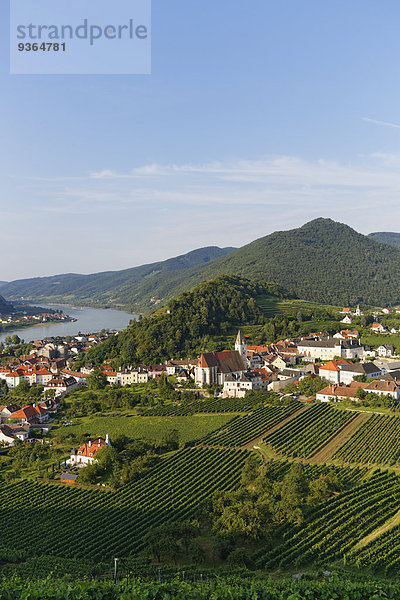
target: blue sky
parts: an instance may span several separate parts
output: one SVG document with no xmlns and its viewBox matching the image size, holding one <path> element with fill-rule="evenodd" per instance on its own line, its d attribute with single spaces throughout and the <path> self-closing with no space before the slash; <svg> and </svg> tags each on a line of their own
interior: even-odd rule
<svg viewBox="0 0 400 600">
<path fill-rule="evenodd" d="M 397 0 L 302 0 L 241 0 L 152 0 L 152 76 L 29 76 L 9 75 L 8 10 L 6 1 L 0 5 L 0 132 L 0 192 L 2 259 L 0 280 L 67 272 L 88 272 L 124 268 L 173 256 L 204 245 L 239 246 L 276 230 L 293 228 L 321 215 L 345 222 L 363 233 L 380 230 L 399 230 L 400 162 L 400 38 L 398 34 L 400 6 Z"/>
</svg>

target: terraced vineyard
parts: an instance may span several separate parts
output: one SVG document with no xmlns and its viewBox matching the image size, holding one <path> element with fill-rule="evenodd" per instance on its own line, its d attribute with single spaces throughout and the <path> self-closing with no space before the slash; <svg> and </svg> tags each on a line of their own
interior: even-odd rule
<svg viewBox="0 0 400 600">
<path fill-rule="evenodd" d="M 399 572 L 400 560 L 400 524 L 384 533 L 363 547 L 351 551 L 346 557 L 346 563 L 355 565 L 360 568 L 363 567 L 374 567 L 375 569 L 384 570 L 385 574 L 392 575 Z"/>
<path fill-rule="evenodd" d="M 355 413 L 347 411 L 341 411 L 330 406 L 324 403 L 320 403 L 309 408 L 297 417 L 288 423 L 266 437 L 263 441 L 272 447 L 276 452 L 292 457 L 299 457 L 306 458 L 331 436 L 355 417 Z"/>
<path fill-rule="evenodd" d="M 298 566 L 315 562 L 320 564 L 342 558 L 364 537 L 382 524 L 389 518 L 398 512 L 400 497 L 400 478 L 392 473 L 377 473 L 368 480 L 319 506 L 308 515 L 305 522 L 299 525 L 289 525 L 283 526 L 277 535 L 277 539 L 282 541 L 271 551 L 260 555 L 258 561 L 260 566 L 286 568 L 293 565 Z"/>
<path fill-rule="evenodd" d="M 143 538 L 151 528 L 169 521 L 184 520 L 195 514 L 201 502 L 216 490 L 229 490 L 239 482 L 242 467 L 248 455 L 247 451 L 209 449 L 185 449 L 166 458 L 150 472 L 136 482 L 125 486 L 116 492 L 65 487 L 54 484 L 37 483 L 26 480 L 19 483 L 0 485 L 0 506 L 2 517 L 7 523 L 7 536 L 2 540 L 11 551 L 22 550 L 32 556 L 51 555 L 62 557 L 106 560 L 116 556 L 139 552 L 143 547 Z"/>
<path fill-rule="evenodd" d="M 146 410 L 145 416 L 181 416 L 192 415 L 198 413 L 218 413 L 241 412 L 249 412 L 261 404 L 260 402 L 252 398 L 211 398 L 213 399 L 198 400 L 184 404 L 176 405 L 159 406 Z"/>
<path fill-rule="evenodd" d="M 375 463 L 392 465 L 398 462 L 400 458 L 400 418 L 397 416 L 372 415 L 368 420 L 335 454 L 333 458 L 336 458 L 346 462 L 363 463 Z"/>
<path fill-rule="evenodd" d="M 233 419 L 226 425 L 202 438 L 201 443 L 209 445 L 216 445 L 230 447 L 238 447 L 243 446 L 260 436 L 268 430 L 286 418 L 294 413 L 303 406 L 300 402 L 294 401 L 284 406 L 267 406 L 256 409 L 251 414 L 244 416 L 238 416 Z"/>
</svg>

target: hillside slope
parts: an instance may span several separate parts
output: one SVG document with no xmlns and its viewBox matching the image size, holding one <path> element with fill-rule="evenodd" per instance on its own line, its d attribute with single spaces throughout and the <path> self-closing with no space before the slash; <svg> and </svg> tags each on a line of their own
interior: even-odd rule
<svg viewBox="0 0 400 600">
<path fill-rule="evenodd" d="M 49 277 L 33 278 L 14 281 L 2 286 L 2 294 L 9 299 L 31 298 L 35 300 L 40 300 L 81 303 L 85 305 L 121 307 L 136 311 L 149 311 L 155 308 L 159 302 L 157 291 L 158 284 L 162 283 L 166 289 L 183 279 L 183 271 L 208 263 L 231 252 L 235 248 L 204 247 L 174 258 L 159 262 L 119 271 L 102 272 L 88 275 L 72 274 L 63 274 Z"/>
<path fill-rule="evenodd" d="M 379 243 L 355 231 L 347 225 L 321 218 L 310 222 L 300 228 L 287 231 L 277 232 L 257 240 L 216 261 L 212 264 L 196 270 L 191 279 L 183 283 L 188 289 L 202 280 L 207 280 L 222 274 L 233 273 L 253 279 L 273 281 L 282 286 L 292 294 L 303 299 L 330 304 L 354 305 L 359 304 L 377 305 L 394 304 L 400 302 L 400 286 L 396 276 L 400 263 L 400 250 L 391 246 Z M 177 291 L 181 291 L 182 287 L 178 287 Z"/>
<path fill-rule="evenodd" d="M 390 232 L 375 232 L 369 234 L 368 237 L 374 240 L 374 241 L 387 244 L 400 249 L 400 233 Z"/>
<path fill-rule="evenodd" d="M 260 296 L 277 300 L 283 298 L 286 292 L 273 283 L 258 282 L 235 276 L 222 276 L 213 280 L 201 283 L 189 292 L 185 292 L 169 302 L 167 306 L 149 316 L 134 322 L 116 336 L 111 337 L 103 343 L 91 349 L 79 358 L 74 367 L 78 368 L 87 362 L 99 365 L 105 360 L 115 360 L 121 365 L 151 364 L 162 362 L 171 358 L 180 358 L 197 355 L 206 350 L 211 351 L 223 349 L 215 338 L 227 333 L 232 328 L 244 324 L 263 323 L 265 319 L 262 310 L 255 300 Z"/>
<path fill-rule="evenodd" d="M 276 282 L 292 295 L 303 299 L 329 304 L 356 305 L 383 305 L 400 303 L 400 287 L 396 276 L 400 261 L 400 249 L 376 241 L 372 238 L 358 233 L 348 226 L 328 219 L 321 218 L 312 221 L 297 229 L 276 232 L 256 240 L 237 250 L 213 248 L 205 248 L 174 259 L 123 271 L 88 275 L 63 275 L 55 277 L 18 281 L 2 286 L 1 290 L 4 297 L 12 299 L 29 296 L 37 300 L 49 300 L 79 303 L 86 305 L 122 307 L 135 312 L 149 313 L 181 292 L 192 289 L 195 285 L 222 275 L 234 274 L 251 279 Z"/>
<path fill-rule="evenodd" d="M 14 308 L 11 303 L 7 302 L 4 298 L 4 297 L 0 295 L 0 314 L 11 314 L 9 313 L 13 312 Z"/>
</svg>

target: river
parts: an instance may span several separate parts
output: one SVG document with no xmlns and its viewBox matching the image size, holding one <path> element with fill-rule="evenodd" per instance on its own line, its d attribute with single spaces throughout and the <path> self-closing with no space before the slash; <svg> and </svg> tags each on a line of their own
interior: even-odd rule
<svg viewBox="0 0 400 600">
<path fill-rule="evenodd" d="M 79 308 L 64 304 L 45 304 L 38 302 L 35 306 L 39 305 L 45 309 L 49 308 L 63 312 L 77 320 L 73 322 L 62 322 L 55 324 L 45 324 L 17 329 L 9 329 L 0 333 L 0 342 L 4 341 L 5 337 L 16 334 L 26 342 L 42 339 L 46 337 L 67 336 L 75 336 L 78 332 L 85 333 L 99 332 L 101 329 L 120 330 L 126 328 L 131 319 L 137 319 L 137 315 L 131 314 L 121 311 L 105 309 Z"/>
</svg>

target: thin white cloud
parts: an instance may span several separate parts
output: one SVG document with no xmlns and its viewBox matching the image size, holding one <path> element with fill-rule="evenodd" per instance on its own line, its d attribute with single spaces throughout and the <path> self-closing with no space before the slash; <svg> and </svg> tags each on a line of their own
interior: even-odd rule
<svg viewBox="0 0 400 600">
<path fill-rule="evenodd" d="M 367 117 L 362 117 L 363 122 L 364 121 L 378 125 L 389 127 L 393 128 L 400 129 L 400 124 L 378 120 Z"/>
</svg>

